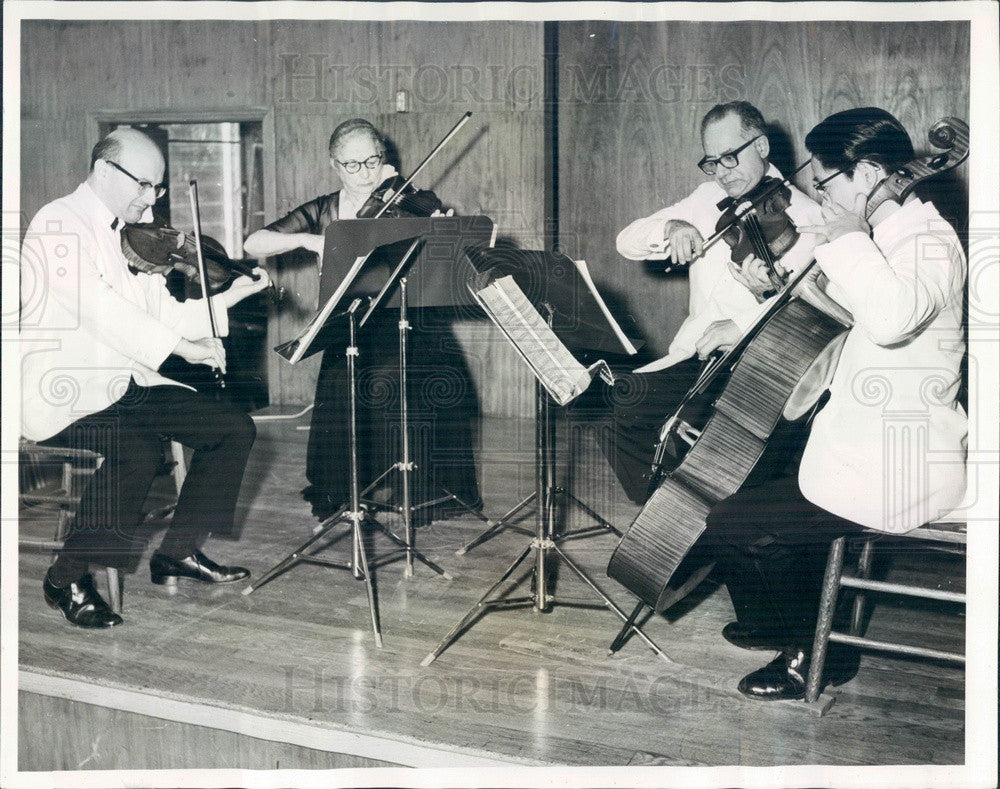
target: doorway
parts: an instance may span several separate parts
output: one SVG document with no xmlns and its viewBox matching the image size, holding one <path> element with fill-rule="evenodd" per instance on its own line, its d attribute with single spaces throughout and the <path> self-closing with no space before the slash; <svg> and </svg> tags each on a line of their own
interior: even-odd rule
<svg viewBox="0 0 1000 789">
<path fill-rule="evenodd" d="M 104 118 L 97 123 L 101 137 L 120 126 L 137 127 L 157 143 L 164 157 L 167 192 L 153 207 L 154 221 L 188 233 L 194 231 L 189 183 L 195 180 L 202 237 L 217 241 L 231 259 L 243 259 L 242 240 L 264 225 L 263 153 L 262 122 L 258 120 L 191 120 Z M 230 401 L 250 412 L 269 404 L 268 368 L 266 351 L 269 302 L 266 296 L 258 295 L 246 299 L 229 311 L 230 334 L 224 341 L 227 357 L 227 390 Z M 208 369 L 171 355 L 160 369 L 165 375 L 200 389 L 212 384 L 213 377 Z M 167 276 L 169 290 L 178 300 L 201 299 L 200 288 L 175 271 Z"/>
</svg>

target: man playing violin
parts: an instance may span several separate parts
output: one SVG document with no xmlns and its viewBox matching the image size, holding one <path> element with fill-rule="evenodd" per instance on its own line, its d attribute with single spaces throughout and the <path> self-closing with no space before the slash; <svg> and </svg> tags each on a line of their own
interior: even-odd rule
<svg viewBox="0 0 1000 789">
<path fill-rule="evenodd" d="M 84 493 L 64 544 L 43 582 L 45 600 L 77 627 L 106 628 L 122 622 L 95 590 L 89 564 L 128 569 L 144 547 L 136 535 L 145 498 L 163 459 L 163 438 L 176 440 L 195 450 L 169 529 L 150 561 L 151 580 L 159 585 L 186 578 L 212 584 L 234 582 L 250 575 L 246 568 L 218 566 L 199 549 L 210 531 L 223 532 L 232 527 L 235 505 L 255 431 L 249 416 L 156 372 L 170 354 L 225 371 L 225 354 L 220 339 L 213 338 L 204 301 L 177 302 L 168 294 L 164 275 L 131 271 L 121 249 L 122 224 L 139 222 L 163 193 L 164 160 L 154 141 L 135 129 L 120 128 L 94 146 L 88 178 L 73 193 L 44 206 L 30 223 L 22 248 L 21 318 L 22 340 L 22 430 L 25 437 L 44 444 L 92 450 L 104 458 Z M 258 269 L 259 280 L 241 276 L 213 300 L 219 332 L 227 334 L 226 309 L 267 286 L 268 277 Z"/>
<path fill-rule="evenodd" d="M 702 360 L 715 351 L 729 348 L 763 311 L 767 292 L 774 288 L 765 275 L 762 261 L 752 256 L 734 265 L 729 247 L 721 242 L 705 250 L 705 241 L 712 236 L 726 206 L 756 188 L 766 176 L 781 181 L 782 175 L 768 160 L 770 149 L 765 120 L 758 109 L 743 100 L 714 106 L 701 121 L 701 137 L 705 155 L 697 164 L 710 179 L 678 202 L 631 223 L 617 237 L 617 250 L 631 260 L 671 260 L 674 266 L 688 266 L 690 291 L 688 314 L 672 340 L 667 356 L 636 371 L 629 384 L 643 395 L 616 403 L 612 433 L 602 445 L 629 498 L 640 504 L 647 496 L 654 449 L 660 429 L 699 375 Z M 794 223 L 811 224 L 820 220 L 818 205 L 792 185 L 787 213 Z M 794 271 L 811 258 L 812 238 L 803 235 L 782 258 L 779 271 Z"/>
<path fill-rule="evenodd" d="M 722 631 L 727 640 L 747 649 L 780 649 L 779 657 L 739 682 L 740 693 L 755 699 L 786 699 L 803 697 L 826 557 L 832 540 L 867 528 L 899 534 L 943 516 L 958 504 L 965 490 L 966 414 L 957 400 L 964 350 L 962 311 L 966 264 L 960 241 L 932 204 L 911 195 L 901 203 L 888 200 L 872 210 L 867 206 L 883 180 L 915 158 L 910 138 L 897 119 L 882 109 L 867 107 L 836 113 L 813 128 L 806 137 L 816 191 L 822 196 L 822 220 L 797 229 L 816 238 L 815 260 L 829 282 L 827 293 L 854 316 L 828 390 L 829 399 L 814 416 L 798 472 L 744 488 L 714 507 L 688 561 L 714 561 L 732 596 L 737 619 Z M 835 684 L 853 677 L 857 653 L 831 650 L 826 680 Z"/>
</svg>

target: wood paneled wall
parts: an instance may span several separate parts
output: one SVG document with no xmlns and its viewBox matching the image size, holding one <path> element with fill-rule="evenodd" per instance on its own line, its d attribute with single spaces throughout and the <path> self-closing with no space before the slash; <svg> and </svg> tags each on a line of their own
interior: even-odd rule
<svg viewBox="0 0 1000 789">
<path fill-rule="evenodd" d="M 927 152 L 926 131 L 936 119 L 949 115 L 969 118 L 969 27 L 967 23 L 764 23 L 646 23 L 562 22 L 559 27 L 559 196 L 560 242 L 568 255 L 585 258 L 602 288 L 628 304 L 652 350 L 662 354 L 686 313 L 687 285 L 684 275 L 665 276 L 650 265 L 624 260 L 615 251 L 616 234 L 635 218 L 646 216 L 686 195 L 705 178 L 694 164 L 703 156 L 698 131 L 701 117 L 715 104 L 741 98 L 757 105 L 771 125 L 772 160 L 787 173 L 808 157 L 802 142 L 808 130 L 830 113 L 857 106 L 881 106 L 896 115 L 908 129 L 919 153 Z M 955 174 L 967 194 L 967 164 Z M 797 180 L 801 188 L 810 181 L 805 172 Z"/>
<path fill-rule="evenodd" d="M 540 248 L 544 238 L 544 172 L 546 157 L 543 113 L 543 27 L 541 22 L 452 23 L 278 21 L 25 22 L 22 40 L 22 209 L 27 218 L 48 200 L 71 191 L 84 177 L 96 132 L 94 113 L 206 114 L 257 111 L 265 121 L 265 152 L 273 177 L 268 220 L 338 185 L 327 163 L 326 144 L 332 128 L 346 117 L 367 117 L 384 129 L 401 152 L 403 168 L 412 168 L 466 109 L 475 114 L 460 136 L 429 166 L 419 185 L 433 188 L 460 213 L 488 213 L 502 234 L 529 248 Z M 701 116 L 715 103 L 741 98 L 757 104 L 771 123 L 773 160 L 784 169 L 806 157 L 801 139 L 814 124 L 833 111 L 866 104 L 882 106 L 899 116 L 921 149 L 928 126 L 942 115 L 968 116 L 968 23 L 689 23 L 561 22 L 558 31 L 558 156 L 560 245 L 568 255 L 585 258 L 603 291 L 634 315 L 652 351 L 663 352 L 686 311 L 687 279 L 619 258 L 613 244 L 621 227 L 690 192 L 704 177 L 693 164 L 702 156 L 697 130 Z M 502 340 L 486 324 L 468 321 L 459 330 L 485 414 L 518 415 L 532 408 L 527 374 Z M 281 282 L 298 300 L 271 317 L 271 340 L 290 337 L 316 306 L 317 280 L 314 268 L 281 269 Z M 272 403 L 291 405 L 309 402 L 313 396 L 317 359 L 292 367 L 273 356 L 269 369 Z M 408 91 L 409 112 L 395 112 L 396 91 Z"/>
<path fill-rule="evenodd" d="M 259 22 L 160 21 L 140 22 L 24 22 L 22 38 L 22 210 L 26 220 L 46 202 L 71 191 L 84 178 L 98 129 L 94 117 L 149 115 L 174 118 L 259 114 L 265 125 L 265 147 L 274 183 L 267 208 L 268 222 L 303 202 L 339 187 L 328 162 L 327 145 L 332 128 L 349 117 L 366 117 L 383 130 L 399 150 L 404 170 L 414 167 L 467 109 L 475 113 L 460 135 L 426 168 L 417 185 L 432 188 L 459 213 L 485 213 L 496 220 L 500 234 L 537 249 L 543 237 L 542 23 L 531 22 L 437 23 L 358 21 L 271 21 Z M 477 350 L 470 363 L 484 413 L 520 415 L 527 374 L 485 322 L 466 321 L 457 328 L 463 347 Z M 273 342 L 294 336 L 315 308 L 319 286 L 314 266 L 281 269 L 281 283 L 296 299 L 271 315 L 270 332 Z M 293 367 L 271 354 L 269 373 L 272 403 L 292 405 L 312 402 L 319 357 Z M 407 91 L 408 112 L 396 113 L 396 92 Z M 503 386 L 494 385 L 501 376 L 512 380 Z"/>
</svg>

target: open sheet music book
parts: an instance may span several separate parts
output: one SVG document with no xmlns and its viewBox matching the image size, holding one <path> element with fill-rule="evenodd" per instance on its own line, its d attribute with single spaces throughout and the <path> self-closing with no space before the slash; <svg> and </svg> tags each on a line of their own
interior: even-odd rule
<svg viewBox="0 0 1000 789">
<path fill-rule="evenodd" d="M 588 388 L 594 376 L 598 373 L 611 386 L 615 381 L 606 362 L 600 360 L 587 368 L 575 358 L 532 304 L 511 276 L 507 275 L 489 282 L 487 277 L 478 277 L 469 287 L 477 301 L 505 335 L 553 399 L 561 406 L 569 403 Z"/>
</svg>

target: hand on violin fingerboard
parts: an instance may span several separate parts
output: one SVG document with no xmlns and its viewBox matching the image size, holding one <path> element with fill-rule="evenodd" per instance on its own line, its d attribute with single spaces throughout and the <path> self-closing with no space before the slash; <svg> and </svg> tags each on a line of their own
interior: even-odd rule
<svg viewBox="0 0 1000 789">
<path fill-rule="evenodd" d="M 753 255 L 748 255 L 740 265 L 728 260 L 729 270 L 735 279 L 753 293 L 758 302 L 761 303 L 767 299 L 769 294 L 773 295 L 775 288 L 768 275 L 766 263 Z M 774 269 L 783 278 L 787 274 L 779 261 L 775 261 Z"/>
<path fill-rule="evenodd" d="M 270 285 L 270 280 L 266 270 L 258 267 L 252 271 L 259 278 L 255 280 L 249 276 L 239 276 L 221 296 L 228 309 L 249 296 L 262 291 Z"/>
<path fill-rule="evenodd" d="M 702 253 L 704 240 L 700 232 L 692 225 L 682 220 L 668 220 L 664 229 L 664 239 L 669 245 L 669 251 L 673 265 L 688 265 L 699 257 Z"/>
<path fill-rule="evenodd" d="M 830 199 L 828 195 L 824 194 L 821 207 L 824 223 L 820 225 L 806 225 L 797 228 L 798 232 L 814 234 L 817 238 L 817 244 L 828 243 L 852 232 L 861 232 L 870 237 L 872 227 L 864 217 L 867 200 L 866 196 L 862 194 L 857 195 L 854 206 L 850 211 Z"/>
</svg>

